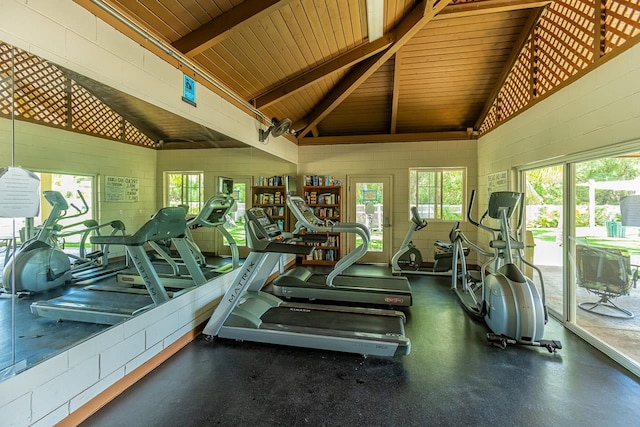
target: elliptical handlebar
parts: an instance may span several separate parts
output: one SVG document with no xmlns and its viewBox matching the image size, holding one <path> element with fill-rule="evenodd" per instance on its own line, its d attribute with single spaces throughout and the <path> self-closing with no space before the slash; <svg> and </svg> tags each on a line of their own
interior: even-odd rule
<svg viewBox="0 0 640 427">
<path fill-rule="evenodd" d="M 471 196 L 469 206 L 467 212 L 467 217 L 470 222 L 477 227 L 489 232 L 493 234 L 500 231 L 500 229 L 493 228 L 483 224 L 484 219 L 488 216 L 488 208 L 484 213 L 479 221 L 474 220 L 472 216 L 472 212 L 475 200 L 476 193 L 476 189 L 472 189 Z"/>
</svg>

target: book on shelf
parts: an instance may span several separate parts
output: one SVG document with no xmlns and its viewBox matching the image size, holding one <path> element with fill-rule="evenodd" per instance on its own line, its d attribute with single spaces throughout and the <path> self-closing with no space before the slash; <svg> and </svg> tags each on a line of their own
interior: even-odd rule
<svg viewBox="0 0 640 427">
<path fill-rule="evenodd" d="M 304 186 L 336 186 L 340 185 L 340 182 L 329 175 L 304 175 Z"/>
<path fill-rule="evenodd" d="M 312 253 L 306 256 L 306 260 L 313 261 L 336 261 L 336 251 L 333 249 L 315 249 Z"/>
<path fill-rule="evenodd" d="M 257 176 L 257 186 L 275 186 L 273 187 L 282 186 L 292 186 L 295 181 L 295 177 L 293 177 L 286 175 L 280 176 L 273 176 L 269 177 Z"/>
</svg>

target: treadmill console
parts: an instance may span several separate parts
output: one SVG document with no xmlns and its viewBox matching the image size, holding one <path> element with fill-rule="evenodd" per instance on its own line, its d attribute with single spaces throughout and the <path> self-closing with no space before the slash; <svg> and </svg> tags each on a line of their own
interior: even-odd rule
<svg viewBox="0 0 640 427">
<path fill-rule="evenodd" d="M 225 217 L 228 211 L 228 207 L 216 207 L 214 208 L 213 208 L 210 214 L 207 219 L 208 222 L 213 223 L 224 223 L 225 221 Z"/>
<path fill-rule="evenodd" d="M 295 199 L 294 202 L 295 207 L 301 214 L 303 218 L 311 224 L 315 224 L 320 221 L 314 214 L 310 208 L 307 203 L 300 199 Z"/>
<path fill-rule="evenodd" d="M 257 230 L 261 233 L 264 238 L 273 239 L 278 237 L 282 235 L 282 232 L 275 221 L 270 217 L 266 213 L 263 208 L 255 207 L 246 211 L 247 223 L 252 222 L 256 225 Z"/>
</svg>

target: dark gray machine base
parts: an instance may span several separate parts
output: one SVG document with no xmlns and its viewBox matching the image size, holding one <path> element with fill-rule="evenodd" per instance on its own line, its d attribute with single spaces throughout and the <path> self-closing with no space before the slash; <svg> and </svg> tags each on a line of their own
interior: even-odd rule
<svg viewBox="0 0 640 427">
<path fill-rule="evenodd" d="M 341 275 L 336 277 L 333 282 L 334 286 L 330 287 L 325 284 L 327 275 L 314 272 L 304 267 L 295 267 L 274 280 L 272 284 L 273 294 L 285 298 L 297 298 L 315 300 L 337 301 L 353 303 L 405 307 L 412 306 L 412 293 L 410 284 L 407 278 L 386 276 L 357 276 Z"/>
</svg>

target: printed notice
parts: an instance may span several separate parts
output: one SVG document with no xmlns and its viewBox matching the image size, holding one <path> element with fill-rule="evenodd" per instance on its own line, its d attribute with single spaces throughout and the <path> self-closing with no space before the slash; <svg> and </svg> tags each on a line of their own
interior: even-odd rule
<svg viewBox="0 0 640 427">
<path fill-rule="evenodd" d="M 29 171 L 18 167 L 9 167 L 0 172 L 0 217 L 5 218 L 25 218 L 38 216 L 40 207 L 39 179 L 36 175 Z"/>
<path fill-rule="evenodd" d="M 494 192 L 503 191 L 508 191 L 508 176 L 507 171 L 503 171 L 488 175 L 488 180 L 487 184 L 488 188 L 488 195 Z"/>
<path fill-rule="evenodd" d="M 139 178 L 105 176 L 105 202 L 130 202 L 139 201 Z"/>
</svg>

